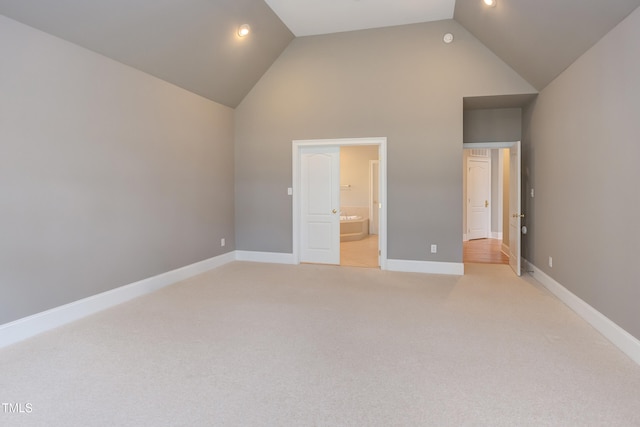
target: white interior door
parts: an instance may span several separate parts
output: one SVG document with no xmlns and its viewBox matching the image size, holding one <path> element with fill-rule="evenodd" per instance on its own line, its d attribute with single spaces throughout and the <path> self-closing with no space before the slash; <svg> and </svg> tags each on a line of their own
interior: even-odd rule
<svg viewBox="0 0 640 427">
<path fill-rule="evenodd" d="M 467 162 L 467 238 L 470 240 L 475 239 L 488 238 L 490 229 L 490 210 L 489 203 L 491 191 L 491 176 L 489 159 L 483 158 L 469 158 Z"/>
<path fill-rule="evenodd" d="M 379 190 L 379 160 L 370 160 L 370 177 L 369 218 L 369 234 L 374 235 L 378 235 L 379 231 L 379 213 L 380 209 Z"/>
<path fill-rule="evenodd" d="M 509 148 L 510 152 L 509 191 L 509 262 L 511 267 L 519 277 L 521 274 L 521 218 L 525 216 L 521 213 L 521 144 L 519 140 L 516 144 Z"/>
<path fill-rule="evenodd" d="M 340 171 L 340 146 L 331 147 L 305 147 L 301 148 L 300 174 L 301 178 L 301 240 L 300 262 L 340 265 L 340 223 L 339 219 L 340 201 L 339 193 Z"/>
</svg>

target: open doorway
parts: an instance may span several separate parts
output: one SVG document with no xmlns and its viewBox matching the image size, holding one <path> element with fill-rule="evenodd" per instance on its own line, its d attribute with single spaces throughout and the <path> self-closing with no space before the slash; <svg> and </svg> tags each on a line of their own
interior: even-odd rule
<svg viewBox="0 0 640 427">
<path fill-rule="evenodd" d="M 520 239 L 521 219 L 520 158 L 520 142 L 510 143 L 465 143 L 463 161 L 463 262 L 510 264 L 516 273 L 520 276 Z"/>
<path fill-rule="evenodd" d="M 340 266 L 366 267 L 375 268 L 379 266 L 378 262 L 379 196 L 379 158 L 378 147 L 374 145 L 360 145 L 356 146 L 340 146 Z"/>
<path fill-rule="evenodd" d="M 504 202 L 506 198 L 508 207 L 508 159 L 504 162 L 504 149 L 478 148 L 468 148 L 464 150 L 463 163 L 463 175 L 464 179 L 463 192 L 464 199 L 463 210 L 463 262 L 472 263 L 508 264 L 508 235 L 505 241 L 503 234 L 503 215 Z"/>
<path fill-rule="evenodd" d="M 386 269 L 386 138 L 359 138 L 355 139 L 307 140 L 293 141 L 293 245 L 295 262 L 346 265 L 340 261 L 344 252 L 361 253 L 365 251 L 372 253 L 375 259 L 367 261 L 365 265 L 357 261 L 347 261 L 347 265 L 356 265 Z M 376 194 L 372 192 L 370 161 L 377 162 Z M 358 242 L 346 249 L 340 241 L 341 234 L 358 235 L 367 238 L 342 239 L 346 242 Z M 370 234 L 371 209 L 378 209 L 374 219 L 378 230 L 377 234 Z M 364 155 L 357 155 L 357 168 L 351 160 L 361 150 Z M 349 223 L 347 229 L 341 230 L 342 222 Z M 363 172 L 357 176 L 349 174 L 358 170 Z"/>
</svg>

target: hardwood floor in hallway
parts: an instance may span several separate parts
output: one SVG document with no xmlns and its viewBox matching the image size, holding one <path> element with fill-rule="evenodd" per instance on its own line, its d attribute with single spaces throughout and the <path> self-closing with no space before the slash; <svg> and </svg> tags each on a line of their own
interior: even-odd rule
<svg viewBox="0 0 640 427">
<path fill-rule="evenodd" d="M 502 241 L 498 239 L 478 239 L 463 242 L 463 263 L 478 263 L 501 264 L 509 264 L 509 256 L 502 252 Z"/>
</svg>

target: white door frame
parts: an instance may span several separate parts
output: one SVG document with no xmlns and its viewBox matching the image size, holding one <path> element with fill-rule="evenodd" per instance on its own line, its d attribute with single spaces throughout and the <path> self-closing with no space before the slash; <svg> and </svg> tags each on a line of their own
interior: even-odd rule
<svg viewBox="0 0 640 427">
<path fill-rule="evenodd" d="M 521 267 L 523 264 L 521 257 L 522 223 L 521 219 L 525 216 L 522 212 L 521 177 L 521 143 L 519 141 L 509 149 L 510 159 L 509 169 L 510 173 L 509 180 L 509 212 L 510 216 L 509 221 L 509 264 L 517 275 L 521 277 Z M 511 173 L 514 169 L 518 172 L 515 174 Z"/>
<path fill-rule="evenodd" d="M 300 148 L 311 146 L 355 146 L 378 145 L 379 175 L 379 198 L 380 202 L 379 221 L 379 265 L 382 270 L 387 270 L 387 158 L 387 137 L 372 137 L 370 138 L 317 139 L 313 140 L 292 140 L 292 168 L 293 210 L 292 214 L 293 224 L 293 258 L 295 265 L 300 263 L 300 233 L 302 210 L 300 198 L 301 182 L 300 166 L 301 158 Z"/>
<path fill-rule="evenodd" d="M 521 143 L 521 141 L 514 141 L 510 142 L 489 142 L 467 143 L 463 143 L 463 149 L 483 148 L 494 149 L 509 149 Z M 519 208 L 519 213 L 522 213 L 522 205 Z M 523 260 L 520 259 L 519 265 L 523 264 Z M 512 173 L 513 168 L 510 166 L 510 173 Z M 521 188 L 516 189 L 520 194 Z M 521 248 L 519 248 L 518 253 L 521 254 Z M 517 231 L 520 232 L 520 226 Z M 517 271 L 516 274 L 520 275 Z M 520 240 L 519 240 L 521 245 L 521 238 Z M 517 181 L 520 182 L 520 180 Z"/>
</svg>

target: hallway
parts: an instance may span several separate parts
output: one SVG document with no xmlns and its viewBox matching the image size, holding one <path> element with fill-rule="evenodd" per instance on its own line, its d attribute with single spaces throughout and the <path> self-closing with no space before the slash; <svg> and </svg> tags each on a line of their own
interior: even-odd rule
<svg viewBox="0 0 640 427">
<path fill-rule="evenodd" d="M 509 264 L 509 257 L 502 250 L 502 241 L 498 239 L 478 239 L 463 242 L 463 263 L 477 263 L 500 264 Z"/>
</svg>

